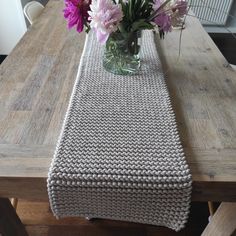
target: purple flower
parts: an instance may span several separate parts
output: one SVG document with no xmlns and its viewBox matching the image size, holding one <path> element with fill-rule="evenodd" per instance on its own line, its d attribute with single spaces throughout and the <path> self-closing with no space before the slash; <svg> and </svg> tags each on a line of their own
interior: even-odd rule
<svg viewBox="0 0 236 236">
<path fill-rule="evenodd" d="M 92 2 L 90 6 L 91 10 L 91 11 L 88 12 L 89 16 L 89 20 L 91 20 L 90 26 L 95 30 L 98 41 L 103 44 L 106 42 L 110 34 L 118 29 L 118 26 L 123 17 L 123 15 L 120 4 L 116 4 L 111 1 L 113 0 L 92 0 Z"/>
<path fill-rule="evenodd" d="M 171 18 L 170 13 L 172 12 L 171 8 L 170 3 L 167 3 L 167 4 L 163 6 L 161 5 L 165 3 L 165 0 L 154 0 L 153 6 L 153 10 L 154 10 L 156 16 L 155 17 L 153 20 L 155 24 L 159 26 L 161 30 L 165 31 L 163 32 L 167 32 L 171 31 Z"/>
<path fill-rule="evenodd" d="M 170 32 L 172 28 L 171 27 L 171 19 L 170 15 L 167 14 L 163 12 L 164 13 L 160 13 L 154 20 L 154 21 L 160 28 L 162 30 L 165 32 Z"/>
<path fill-rule="evenodd" d="M 68 21 L 68 27 L 69 29 L 75 26 L 76 26 L 76 28 L 79 33 L 83 31 L 84 24 L 88 21 L 88 13 L 90 2 L 90 0 L 65 0 L 65 9 L 63 10 L 64 14 L 64 16 Z"/>
<path fill-rule="evenodd" d="M 172 25 L 175 25 L 181 22 L 181 18 L 187 13 L 187 1 L 183 0 L 173 0 L 169 2 L 165 0 L 154 0 L 153 9 L 155 14 L 155 18 L 153 20 L 160 28 L 162 30 L 165 32 L 170 32 L 172 28 Z"/>
<path fill-rule="evenodd" d="M 162 1 L 160 0 L 154 0 L 153 9 L 155 11 L 159 9 L 162 4 Z"/>
<path fill-rule="evenodd" d="M 174 5 L 172 11 L 173 9 L 173 12 L 177 11 L 179 16 L 181 17 L 187 14 L 187 9 L 188 3 L 186 1 L 182 0 L 177 0 Z"/>
</svg>

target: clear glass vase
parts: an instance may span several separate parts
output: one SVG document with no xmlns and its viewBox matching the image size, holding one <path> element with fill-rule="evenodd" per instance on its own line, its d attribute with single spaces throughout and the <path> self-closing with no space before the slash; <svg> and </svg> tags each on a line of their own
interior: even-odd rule
<svg viewBox="0 0 236 236">
<path fill-rule="evenodd" d="M 103 58 L 103 65 L 106 70 L 114 74 L 125 75 L 129 75 L 136 74 L 138 71 L 140 67 L 140 59 L 139 55 L 140 49 L 141 34 L 140 30 L 135 32 L 129 33 L 124 36 L 124 35 L 118 32 L 116 32 L 110 35 L 106 43 Z"/>
</svg>

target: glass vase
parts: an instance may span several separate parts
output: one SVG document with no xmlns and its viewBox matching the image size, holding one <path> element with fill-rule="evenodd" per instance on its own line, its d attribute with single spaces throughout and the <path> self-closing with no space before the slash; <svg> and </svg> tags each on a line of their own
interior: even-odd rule
<svg viewBox="0 0 236 236">
<path fill-rule="evenodd" d="M 112 33 L 109 37 L 106 43 L 103 58 L 103 65 L 106 70 L 114 74 L 123 75 L 129 75 L 136 74 L 140 67 L 140 58 L 139 54 L 140 50 L 141 32 L 137 30 L 136 32 L 132 32 L 124 35 L 118 32 Z"/>
</svg>

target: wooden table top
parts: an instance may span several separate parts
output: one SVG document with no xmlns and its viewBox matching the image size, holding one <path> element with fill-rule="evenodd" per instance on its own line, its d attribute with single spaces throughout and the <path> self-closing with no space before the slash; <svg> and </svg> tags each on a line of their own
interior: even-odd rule
<svg viewBox="0 0 236 236">
<path fill-rule="evenodd" d="M 73 30 L 69 32 L 62 14 L 63 0 L 50 0 L 43 13 L 0 67 L 0 196 L 47 200 L 46 180 L 49 167 L 65 114 L 80 60 L 86 33 L 78 34 Z M 178 56 L 180 31 L 176 30 L 166 36 L 165 40 L 159 42 L 158 50 L 161 56 L 164 69 L 183 145 L 193 178 L 193 192 L 192 199 L 202 201 L 236 201 L 236 73 L 229 65 L 200 24 L 198 20 L 193 17 L 188 17 L 182 38 L 181 57 Z"/>
</svg>

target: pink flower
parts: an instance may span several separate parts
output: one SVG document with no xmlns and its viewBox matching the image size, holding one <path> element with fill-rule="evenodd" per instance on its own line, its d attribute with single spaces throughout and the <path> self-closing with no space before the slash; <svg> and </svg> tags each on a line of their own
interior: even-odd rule
<svg viewBox="0 0 236 236">
<path fill-rule="evenodd" d="M 63 10 L 64 14 L 64 16 L 68 21 L 68 27 L 69 29 L 75 26 L 76 26 L 76 28 L 79 33 L 83 31 L 83 27 L 85 23 L 88 19 L 88 13 L 90 2 L 92 0 L 65 0 L 65 9 Z"/>
<path fill-rule="evenodd" d="M 123 15 L 120 4 L 116 4 L 111 1 L 113 0 L 92 0 L 92 2 L 90 6 L 91 10 L 91 11 L 88 12 L 89 16 L 89 20 L 91 20 L 90 26 L 95 30 L 98 41 L 103 44 L 106 42 L 110 34 L 118 29 L 118 26 L 123 17 Z"/>
<path fill-rule="evenodd" d="M 160 13 L 154 20 L 154 21 L 160 28 L 162 30 L 165 32 L 170 32 L 172 28 L 171 27 L 171 19 L 170 15 L 167 14 L 163 12 L 164 13 Z"/>
</svg>

